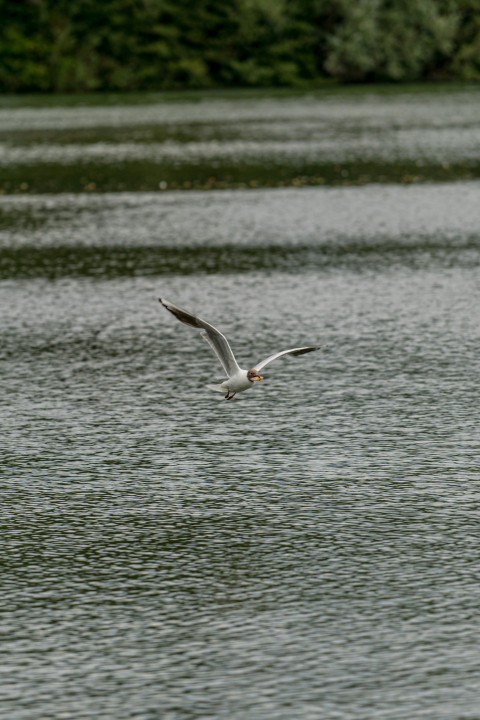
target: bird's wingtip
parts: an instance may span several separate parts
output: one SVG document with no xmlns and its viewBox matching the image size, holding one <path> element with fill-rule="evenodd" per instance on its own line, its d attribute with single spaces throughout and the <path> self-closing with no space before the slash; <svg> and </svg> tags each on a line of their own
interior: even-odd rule
<svg viewBox="0 0 480 720">
<path fill-rule="evenodd" d="M 161 305 L 168 311 L 173 313 L 174 311 L 175 306 L 163 297 L 159 297 L 158 300 Z"/>
</svg>

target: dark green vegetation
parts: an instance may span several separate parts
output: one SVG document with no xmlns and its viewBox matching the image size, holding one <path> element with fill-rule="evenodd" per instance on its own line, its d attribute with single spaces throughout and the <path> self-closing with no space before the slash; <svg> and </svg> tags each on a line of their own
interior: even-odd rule
<svg viewBox="0 0 480 720">
<path fill-rule="evenodd" d="M 228 86 L 296 86 L 326 81 L 355 82 L 455 79 L 475 81 L 480 79 L 480 0 L 316 0 L 110 0 L 22 0 L 0 0 L 0 92 L 61 92 L 223 87 Z"/>
</svg>

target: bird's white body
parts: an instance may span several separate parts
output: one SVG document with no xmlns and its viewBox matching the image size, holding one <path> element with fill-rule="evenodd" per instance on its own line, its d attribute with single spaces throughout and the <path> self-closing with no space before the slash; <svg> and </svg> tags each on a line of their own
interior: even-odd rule
<svg viewBox="0 0 480 720">
<path fill-rule="evenodd" d="M 247 376 L 247 370 L 240 369 L 235 373 L 218 385 L 208 385 L 209 388 L 216 391 L 226 393 L 239 393 L 254 387 L 254 382 L 250 381 Z"/>
<path fill-rule="evenodd" d="M 263 380 L 259 373 L 261 369 L 271 362 L 285 355 L 298 356 L 318 349 L 318 346 L 304 346 L 278 352 L 270 356 L 259 363 L 253 368 L 247 371 L 239 367 L 228 341 L 222 333 L 209 323 L 187 311 L 160 297 L 160 303 L 179 320 L 185 324 L 201 330 L 201 335 L 210 346 L 220 362 L 228 378 L 218 385 L 207 385 L 212 390 L 225 393 L 225 399 L 232 400 L 236 394 L 253 387 L 256 382 Z"/>
</svg>

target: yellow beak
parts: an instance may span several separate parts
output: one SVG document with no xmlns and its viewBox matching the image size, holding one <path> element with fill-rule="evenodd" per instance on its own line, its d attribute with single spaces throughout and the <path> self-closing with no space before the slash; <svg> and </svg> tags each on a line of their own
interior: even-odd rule
<svg viewBox="0 0 480 720">
<path fill-rule="evenodd" d="M 261 376 L 254 376 L 253 380 L 256 381 L 262 381 L 264 378 Z"/>
</svg>

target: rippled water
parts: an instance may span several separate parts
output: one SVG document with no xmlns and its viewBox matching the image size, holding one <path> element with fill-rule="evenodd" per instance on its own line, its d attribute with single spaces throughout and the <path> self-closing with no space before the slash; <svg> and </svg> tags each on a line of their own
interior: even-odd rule
<svg viewBox="0 0 480 720">
<path fill-rule="evenodd" d="M 57 104 L 38 108 L 38 101 L 18 107 L 0 101 L 0 192 L 32 192 L 153 191 L 169 189 L 293 186 L 334 184 L 363 185 L 373 182 L 441 181 L 480 178 L 480 90 L 474 87 L 389 92 L 348 90 L 271 97 L 234 95 L 178 100 L 138 99 L 136 105 L 121 96 L 111 104 L 89 106 L 79 101 L 74 107 Z"/>
<path fill-rule="evenodd" d="M 11 720 L 82 718 L 162 720 L 318 720 L 473 720 L 478 717 L 479 500 L 480 183 L 468 183 L 210 192 L 30 195 L 1 199 L 1 421 L 2 653 L 0 709 Z M 269 365 L 265 382 L 229 403 L 203 386 L 222 377 L 221 368 L 197 332 L 176 322 L 157 302 L 159 294 L 200 313 L 227 333 L 241 364 L 249 365 L 290 344 L 321 343 L 321 352 Z"/>
</svg>

